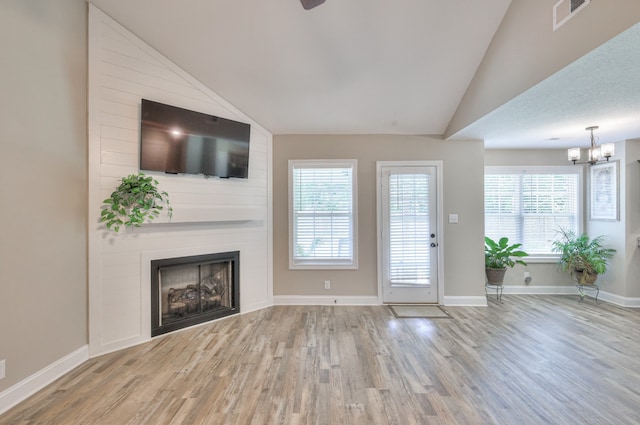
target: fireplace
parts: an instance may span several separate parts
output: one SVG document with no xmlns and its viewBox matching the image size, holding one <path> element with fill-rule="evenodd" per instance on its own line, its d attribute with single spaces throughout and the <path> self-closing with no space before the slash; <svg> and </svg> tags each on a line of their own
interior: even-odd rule
<svg viewBox="0 0 640 425">
<path fill-rule="evenodd" d="M 240 312 L 239 295 L 239 251 L 227 252 L 166 259 L 151 260 L 151 335 L 155 336 Z"/>
</svg>

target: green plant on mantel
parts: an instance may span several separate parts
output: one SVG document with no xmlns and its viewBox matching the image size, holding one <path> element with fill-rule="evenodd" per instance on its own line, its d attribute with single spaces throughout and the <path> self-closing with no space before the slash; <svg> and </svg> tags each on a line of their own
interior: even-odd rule
<svg viewBox="0 0 640 425">
<path fill-rule="evenodd" d="M 165 208 L 170 220 L 173 210 L 169 203 L 168 192 L 158 190 L 158 181 L 153 178 L 142 173 L 130 175 L 121 179 L 121 183 L 108 198 L 103 201 L 100 223 L 105 223 L 108 229 L 118 232 L 121 226 L 130 227 L 140 227 L 145 221 L 150 222 L 160 215 Z"/>
</svg>

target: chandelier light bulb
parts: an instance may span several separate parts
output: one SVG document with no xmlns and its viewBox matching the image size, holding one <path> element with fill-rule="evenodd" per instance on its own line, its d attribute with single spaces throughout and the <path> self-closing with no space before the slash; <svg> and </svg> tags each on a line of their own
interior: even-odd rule
<svg viewBox="0 0 640 425">
<path fill-rule="evenodd" d="M 607 144 L 602 144 L 600 149 L 601 151 L 601 156 L 605 158 L 608 158 L 614 155 L 615 148 L 613 143 L 605 143 Z"/>
<path fill-rule="evenodd" d="M 568 151 L 568 160 L 571 161 L 579 161 L 581 156 L 581 149 L 579 148 L 569 148 Z"/>
</svg>

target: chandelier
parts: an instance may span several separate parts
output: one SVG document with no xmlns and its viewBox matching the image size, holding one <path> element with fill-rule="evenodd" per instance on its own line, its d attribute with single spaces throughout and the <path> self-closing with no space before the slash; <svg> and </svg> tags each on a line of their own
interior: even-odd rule
<svg viewBox="0 0 640 425">
<path fill-rule="evenodd" d="M 599 162 L 609 161 L 609 158 L 614 155 L 614 143 L 609 143 L 603 144 L 598 147 L 596 145 L 596 141 L 593 132 L 599 128 L 598 126 L 590 126 L 585 129 L 590 132 L 590 141 L 591 145 L 588 151 L 588 159 L 584 162 L 579 162 L 581 155 L 581 149 L 578 147 L 568 149 L 568 160 L 573 162 L 573 164 L 587 164 L 593 165 Z"/>
</svg>

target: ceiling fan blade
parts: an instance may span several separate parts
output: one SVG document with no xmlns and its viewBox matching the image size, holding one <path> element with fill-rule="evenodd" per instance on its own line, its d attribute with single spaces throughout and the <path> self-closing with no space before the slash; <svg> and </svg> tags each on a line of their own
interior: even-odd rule
<svg viewBox="0 0 640 425">
<path fill-rule="evenodd" d="M 309 10 L 325 2 L 325 0 L 300 0 L 302 5 L 305 10 Z"/>
</svg>

